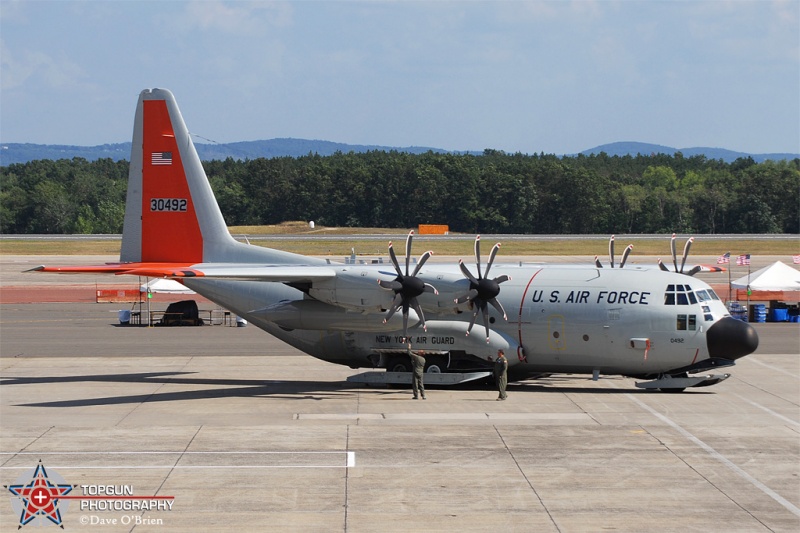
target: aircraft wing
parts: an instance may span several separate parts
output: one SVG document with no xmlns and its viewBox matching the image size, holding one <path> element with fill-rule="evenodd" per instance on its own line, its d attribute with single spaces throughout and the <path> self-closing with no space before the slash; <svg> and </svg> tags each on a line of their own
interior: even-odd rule
<svg viewBox="0 0 800 533">
<path fill-rule="evenodd" d="M 229 263 L 219 264 L 210 263 L 206 264 L 138 263 L 110 263 L 105 265 L 89 266 L 38 266 L 29 271 L 70 274 L 102 274 L 131 275 L 147 277 L 180 279 L 193 277 L 211 279 L 243 280 L 273 282 L 312 282 L 336 278 L 334 269 L 322 266 L 304 265 L 262 265 Z"/>
</svg>

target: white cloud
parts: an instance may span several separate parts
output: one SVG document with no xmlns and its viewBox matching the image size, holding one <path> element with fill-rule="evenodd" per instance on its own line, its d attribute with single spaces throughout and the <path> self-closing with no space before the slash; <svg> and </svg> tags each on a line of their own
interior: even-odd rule
<svg viewBox="0 0 800 533">
<path fill-rule="evenodd" d="M 220 31 L 224 33 L 233 35 L 248 34 L 252 35 L 262 33 L 269 27 L 286 27 L 292 23 L 292 6 L 287 2 L 267 2 L 263 1 L 241 2 L 204 1 L 200 2 L 186 2 L 181 25 L 191 29 L 199 29 L 207 32 Z"/>
<path fill-rule="evenodd" d="M 5 41 L 0 41 L 0 56 L 2 57 L 1 86 L 3 90 L 9 90 L 25 86 L 30 81 L 43 84 L 50 88 L 59 89 L 70 87 L 79 87 L 85 84 L 86 73 L 79 65 L 72 61 L 62 52 L 56 52 L 57 59 L 42 50 L 28 49 L 16 51 L 9 48 Z"/>
</svg>

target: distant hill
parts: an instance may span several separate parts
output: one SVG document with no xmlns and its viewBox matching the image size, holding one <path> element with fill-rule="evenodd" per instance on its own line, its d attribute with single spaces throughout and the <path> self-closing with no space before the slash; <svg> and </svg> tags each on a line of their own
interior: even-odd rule
<svg viewBox="0 0 800 533">
<path fill-rule="evenodd" d="M 610 156 L 662 154 L 673 155 L 677 152 L 681 152 L 685 158 L 703 154 L 707 159 L 720 159 L 728 163 L 732 162 L 739 158 L 752 157 L 754 161 L 761 162 L 768 160 L 792 160 L 796 158 L 800 158 L 800 154 L 781 153 L 759 154 L 753 154 L 733 151 L 721 148 L 699 147 L 675 149 L 671 147 L 654 144 L 635 142 L 617 142 L 606 144 L 581 152 L 584 155 L 598 154 L 604 152 Z"/>
<path fill-rule="evenodd" d="M 230 157 L 236 159 L 247 159 L 283 157 L 298 157 L 310 154 L 330 155 L 339 152 L 396 151 L 418 154 L 430 151 L 441 153 L 447 152 L 441 149 L 415 146 L 401 148 L 375 145 L 353 145 L 327 141 L 285 138 L 276 139 L 218 144 L 194 143 L 201 160 L 224 160 Z M 42 145 L 38 144 L 8 143 L 0 146 L 0 165 L 6 166 L 15 163 L 24 163 L 30 161 L 44 159 L 54 160 L 80 157 L 91 161 L 103 158 L 110 158 L 116 161 L 130 159 L 131 142 L 92 146 Z"/>
<path fill-rule="evenodd" d="M 448 151 L 436 148 L 411 146 L 407 147 L 393 147 L 373 145 L 354 145 L 327 141 L 285 138 L 218 144 L 195 143 L 197 150 L 202 160 L 247 159 L 303 156 L 310 153 L 325 156 L 336 152 L 397 151 L 417 154 L 431 151 L 443 154 Z M 116 161 L 130 159 L 131 142 L 93 146 L 46 145 L 23 143 L 8 143 L 0 146 L 0 165 L 5 166 L 12 164 L 44 159 L 54 160 L 80 157 L 90 161 L 108 157 Z M 678 149 L 654 144 L 634 142 L 618 142 L 603 145 L 581 152 L 585 155 L 604 153 L 614 156 L 660 153 L 672 155 L 679 150 L 686 157 L 703 154 L 707 159 L 721 159 L 726 162 L 731 162 L 741 157 L 752 157 L 757 163 L 769 159 L 775 160 L 800 158 L 800 154 L 750 154 L 718 148 L 707 148 L 703 147 Z M 481 154 L 482 152 L 455 152 Z"/>
</svg>

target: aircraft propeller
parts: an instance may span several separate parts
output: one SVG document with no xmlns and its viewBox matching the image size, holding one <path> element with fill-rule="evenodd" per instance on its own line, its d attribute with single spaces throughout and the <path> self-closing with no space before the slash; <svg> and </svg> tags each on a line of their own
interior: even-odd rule
<svg viewBox="0 0 800 533">
<path fill-rule="evenodd" d="M 683 253 L 680 269 L 678 268 L 676 246 L 675 239 L 676 241 L 676 236 L 673 232 L 670 245 L 674 268 L 676 273 L 682 273 L 692 277 L 703 268 L 698 265 L 686 272 L 684 272 L 685 263 L 689 253 L 690 248 L 693 243 L 693 237 L 690 237 L 686 242 Z M 665 271 L 669 271 L 668 267 L 663 264 L 660 258 L 658 260 L 658 264 L 661 270 Z"/>
<path fill-rule="evenodd" d="M 610 267 L 614 269 L 614 247 L 615 237 L 616 236 L 612 235 L 609 241 L 609 251 Z M 623 253 L 622 259 L 620 263 L 618 268 L 623 268 L 633 248 L 633 244 L 629 244 Z M 595 256 L 595 264 L 597 268 L 603 268 L 603 264 L 599 261 L 598 256 Z"/>
<path fill-rule="evenodd" d="M 486 335 L 487 344 L 489 340 L 489 321 L 487 304 L 491 304 L 502 315 L 504 320 L 507 320 L 507 316 L 501 304 L 496 298 L 500 291 L 499 284 L 511 279 L 508 275 L 502 275 L 492 279 L 488 278 L 489 272 L 500 246 L 499 242 L 495 244 L 490 253 L 490 257 L 486 267 L 485 273 L 481 273 L 480 244 L 480 235 L 475 238 L 475 254 L 478 277 L 474 277 L 462 260 L 459 260 L 459 266 L 462 272 L 471 283 L 468 292 L 454 300 L 457 305 L 470 300 L 474 310 L 473 316 L 467 329 L 466 335 L 469 335 L 479 312 L 482 312 Z"/>
<path fill-rule="evenodd" d="M 403 336 L 408 337 L 408 321 L 409 307 L 415 310 L 419 317 L 425 331 L 427 331 L 423 312 L 416 298 L 425 292 L 439 293 L 432 285 L 425 283 L 416 276 L 422 267 L 432 254 L 432 251 L 426 251 L 419 259 L 413 273 L 409 274 L 412 238 L 415 233 L 412 229 L 407 238 L 405 256 L 405 275 L 401 269 L 394 251 L 392 242 L 389 243 L 389 252 L 391 260 L 397 273 L 397 279 L 390 281 L 378 280 L 378 284 L 384 289 L 393 290 L 395 294 L 393 301 L 386 316 L 383 321 L 385 325 L 396 311 L 402 308 L 403 322 Z"/>
</svg>

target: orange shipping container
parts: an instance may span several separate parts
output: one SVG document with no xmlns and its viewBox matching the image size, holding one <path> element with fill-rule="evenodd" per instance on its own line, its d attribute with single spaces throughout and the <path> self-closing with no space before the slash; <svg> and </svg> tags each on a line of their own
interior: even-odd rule
<svg viewBox="0 0 800 533">
<path fill-rule="evenodd" d="M 418 225 L 418 234 L 439 235 L 445 235 L 449 234 L 449 226 L 447 225 L 423 224 Z"/>
</svg>

